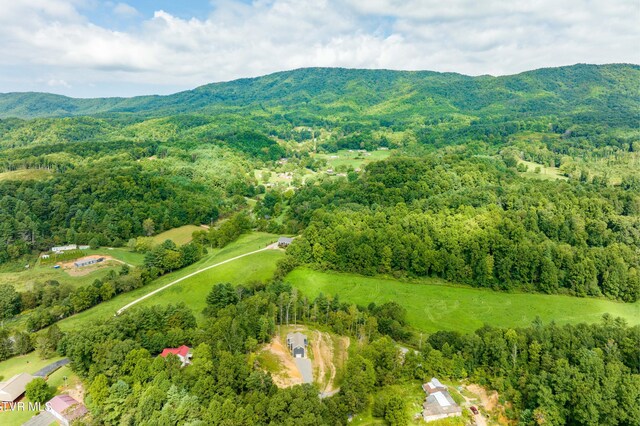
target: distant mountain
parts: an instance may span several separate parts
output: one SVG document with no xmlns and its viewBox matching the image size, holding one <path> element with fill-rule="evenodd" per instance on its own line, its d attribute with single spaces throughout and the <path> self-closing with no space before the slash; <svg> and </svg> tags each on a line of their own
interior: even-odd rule
<svg viewBox="0 0 640 426">
<path fill-rule="evenodd" d="M 622 120 L 637 119 L 640 109 L 640 66 L 627 64 L 595 65 L 579 65 L 541 69 L 503 77 L 482 76 L 473 77 L 452 73 L 346 69 L 338 68 L 308 68 L 275 73 L 265 76 L 212 84 L 166 96 L 144 96 L 129 98 L 78 99 L 43 93 L 0 93 L 0 118 L 14 117 L 19 118 L 116 115 L 134 114 L 143 117 L 158 117 L 179 114 L 196 114 L 213 115 L 222 113 L 259 114 L 289 114 L 294 112 L 298 118 L 311 117 L 348 118 L 354 114 L 379 120 L 404 121 L 420 120 L 427 114 L 444 115 L 459 113 L 473 116 L 494 117 L 506 114 L 528 116 L 555 114 L 578 114 L 597 117 L 615 116 Z"/>
</svg>

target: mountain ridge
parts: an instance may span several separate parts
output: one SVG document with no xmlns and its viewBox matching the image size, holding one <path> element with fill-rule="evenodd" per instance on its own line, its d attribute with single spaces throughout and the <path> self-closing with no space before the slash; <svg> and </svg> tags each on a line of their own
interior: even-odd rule
<svg viewBox="0 0 640 426">
<path fill-rule="evenodd" d="M 330 112 L 330 106 L 339 106 L 356 111 L 406 96 L 411 103 L 421 102 L 428 98 L 446 112 L 461 111 L 480 112 L 496 103 L 511 102 L 513 107 L 527 110 L 544 104 L 544 99 L 555 96 L 557 103 L 567 102 L 582 105 L 585 99 L 592 97 L 594 84 L 601 88 L 594 92 L 610 93 L 633 99 L 622 99 L 633 103 L 639 99 L 640 64 L 609 64 L 601 65 L 577 64 L 568 66 L 538 69 L 505 76 L 471 76 L 449 72 L 338 68 L 324 68 L 318 67 L 281 71 L 263 76 L 207 84 L 169 95 L 147 95 L 131 97 L 79 98 L 40 92 L 13 92 L 0 94 L 0 118 L 34 118 L 88 116 L 135 113 L 147 117 L 154 117 L 190 113 L 214 114 L 231 108 L 235 112 L 252 107 L 274 109 L 291 108 Z M 317 105 L 310 109 L 311 101 L 317 101 Z"/>
</svg>

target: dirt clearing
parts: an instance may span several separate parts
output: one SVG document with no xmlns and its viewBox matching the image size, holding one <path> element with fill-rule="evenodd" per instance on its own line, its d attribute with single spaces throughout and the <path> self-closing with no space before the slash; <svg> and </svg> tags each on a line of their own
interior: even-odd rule
<svg viewBox="0 0 640 426">
<path fill-rule="evenodd" d="M 121 264 L 125 263 L 112 257 L 105 255 L 90 255 L 66 262 L 58 262 L 57 265 L 60 265 L 63 270 L 71 276 L 83 276 L 100 269 L 111 266 L 115 266 L 115 263 Z M 101 259 L 103 261 L 88 265 L 79 267 L 75 266 L 76 262 L 91 260 L 96 260 Z"/>
<path fill-rule="evenodd" d="M 275 336 L 271 342 L 263 350 L 274 356 L 277 365 L 262 365 L 262 367 L 271 373 L 273 381 L 278 387 L 283 388 L 290 387 L 304 382 L 301 374 L 291 355 L 288 350 L 283 344 L 280 336 Z"/>
</svg>

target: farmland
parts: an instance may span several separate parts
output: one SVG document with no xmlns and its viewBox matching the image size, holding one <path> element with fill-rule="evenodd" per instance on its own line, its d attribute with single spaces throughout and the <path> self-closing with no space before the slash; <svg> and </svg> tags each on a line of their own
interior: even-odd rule
<svg viewBox="0 0 640 426">
<path fill-rule="evenodd" d="M 472 332 L 486 324 L 498 327 L 526 327 L 538 316 L 545 323 L 553 321 L 560 324 L 586 322 L 598 322 L 604 313 L 625 318 L 631 325 L 640 324 L 640 303 L 622 303 L 592 298 L 581 298 L 559 295 L 496 292 L 491 290 L 466 287 L 451 286 L 440 280 L 426 279 L 416 283 L 402 282 L 390 279 L 367 277 L 350 274 L 323 272 L 300 268 L 293 271 L 285 278 L 309 297 L 314 297 L 321 293 L 328 295 L 339 294 L 341 300 L 365 306 L 372 302 L 378 304 L 394 300 L 406 308 L 409 323 L 416 328 L 428 332 L 440 330 L 454 330 L 462 332 Z"/>
<path fill-rule="evenodd" d="M 155 296 L 145 300 L 141 305 L 163 304 L 185 302 L 196 312 L 200 311 L 204 305 L 204 299 L 213 284 L 220 282 L 244 283 L 269 278 L 275 269 L 275 261 L 282 256 L 283 252 L 276 250 L 259 253 L 221 266 L 194 276 L 171 287 Z M 224 248 L 211 250 L 205 257 L 198 262 L 180 270 L 166 275 L 143 287 L 121 295 L 101 304 L 64 320 L 58 323 L 62 329 L 69 329 L 80 328 L 85 324 L 114 315 L 118 309 L 142 296 L 167 284 L 179 278 L 206 267 L 248 252 L 263 248 L 277 239 L 275 235 L 264 233 L 252 233 L 241 237 L 235 242 Z"/>
</svg>

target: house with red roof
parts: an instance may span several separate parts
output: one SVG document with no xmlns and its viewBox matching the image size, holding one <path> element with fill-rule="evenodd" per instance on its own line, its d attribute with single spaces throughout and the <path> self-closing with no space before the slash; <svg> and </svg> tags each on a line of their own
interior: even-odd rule
<svg viewBox="0 0 640 426">
<path fill-rule="evenodd" d="M 63 426 L 68 426 L 75 420 L 87 414 L 88 410 L 83 404 L 66 394 L 56 396 L 46 403 L 46 411 L 51 413 Z"/>
<path fill-rule="evenodd" d="M 185 345 L 183 345 L 177 348 L 165 348 L 160 355 L 161 357 L 166 358 L 170 354 L 176 355 L 181 361 L 183 367 L 189 364 L 192 356 L 191 352 L 191 348 Z"/>
</svg>

